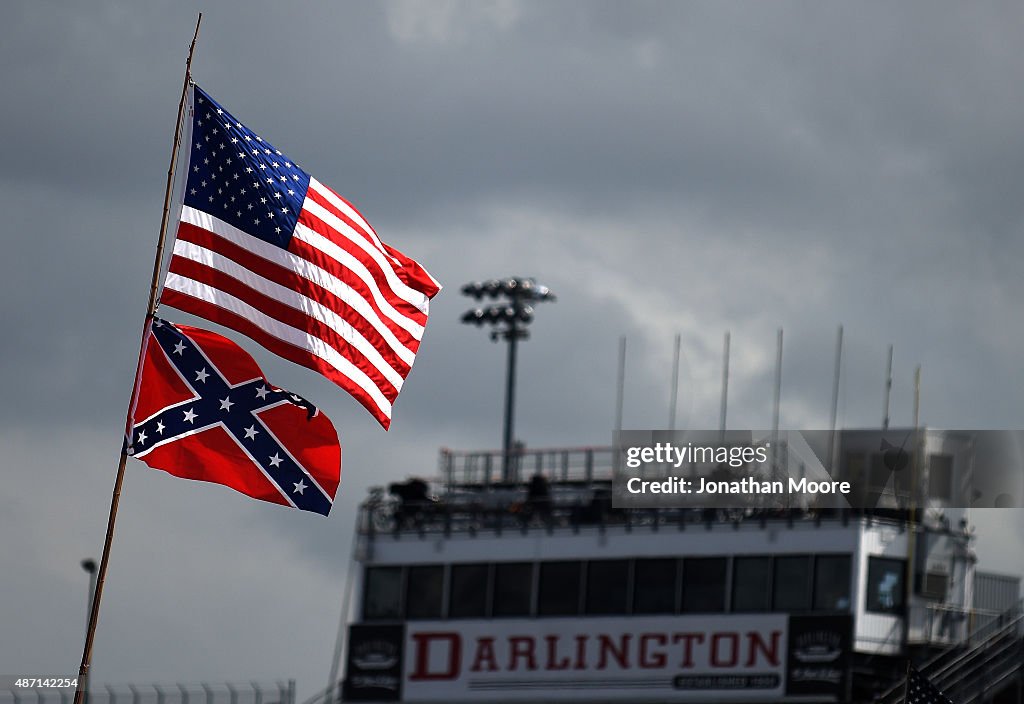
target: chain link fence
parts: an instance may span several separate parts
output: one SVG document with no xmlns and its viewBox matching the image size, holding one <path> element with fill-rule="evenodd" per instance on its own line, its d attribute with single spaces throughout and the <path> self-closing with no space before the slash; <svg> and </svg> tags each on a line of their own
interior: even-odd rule
<svg viewBox="0 0 1024 704">
<path fill-rule="evenodd" d="M 90 685 L 86 700 L 87 704 L 295 704 L 295 680 L 270 683 L 217 683 L 121 685 Z M 0 683 L 0 704 L 73 704 L 75 687 L 50 686 L 55 681 L 43 678 L 14 678 L 4 677 Z M 26 686 L 17 686 L 18 681 Z"/>
</svg>

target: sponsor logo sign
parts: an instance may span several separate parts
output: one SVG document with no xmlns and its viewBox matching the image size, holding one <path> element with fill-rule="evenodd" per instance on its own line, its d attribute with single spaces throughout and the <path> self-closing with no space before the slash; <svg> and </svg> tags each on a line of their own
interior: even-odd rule
<svg viewBox="0 0 1024 704">
<path fill-rule="evenodd" d="M 828 695 L 838 700 L 844 699 L 848 690 L 849 656 L 851 648 L 852 617 L 838 615 L 834 616 L 791 616 L 789 627 L 789 647 L 787 669 L 787 693 L 797 695 L 803 694 Z"/>
<path fill-rule="evenodd" d="M 407 623 L 404 694 L 409 701 L 528 700 L 541 696 L 546 700 L 592 699 L 635 701 L 654 698 L 675 701 L 702 700 L 719 692 L 729 699 L 769 699 L 783 696 L 787 647 L 787 616 L 780 614 L 747 614 L 740 615 L 521 620 Z"/>
</svg>

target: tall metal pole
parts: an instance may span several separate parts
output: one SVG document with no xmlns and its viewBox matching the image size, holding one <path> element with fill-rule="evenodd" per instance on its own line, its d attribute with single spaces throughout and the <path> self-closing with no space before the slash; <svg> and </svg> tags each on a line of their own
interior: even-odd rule
<svg viewBox="0 0 1024 704">
<path fill-rule="evenodd" d="M 914 384 L 913 425 L 916 431 L 920 425 L 920 404 L 921 370 L 921 365 L 917 365 L 915 369 L 914 380 Z"/>
<path fill-rule="evenodd" d="M 505 413 L 503 439 L 503 451 L 502 472 L 503 482 L 507 483 L 515 481 L 513 474 L 514 465 L 512 461 L 514 425 L 514 398 L 517 343 L 520 331 L 514 319 L 510 324 L 510 328 L 505 333 L 509 344 L 508 355 L 505 406 Z"/>
<path fill-rule="evenodd" d="M 617 378 L 616 408 L 615 421 L 615 430 L 621 433 L 623 426 L 624 384 L 625 370 L 626 348 L 626 336 L 621 336 L 619 340 Z"/>
<path fill-rule="evenodd" d="M 833 383 L 832 392 L 832 401 L 830 417 L 830 442 L 828 456 L 828 470 L 835 478 L 837 475 L 834 470 L 834 466 L 836 446 L 836 431 L 842 356 L 843 334 L 843 325 L 838 326 Z"/>
<path fill-rule="evenodd" d="M 772 436 L 771 464 L 773 481 L 778 479 L 778 453 L 780 414 L 783 344 L 783 329 L 779 328 L 777 334 L 777 351 L 773 397 Z"/>
<path fill-rule="evenodd" d="M 923 461 L 924 443 L 924 436 L 920 423 L 921 365 L 919 364 L 915 367 L 914 384 L 913 422 L 915 434 L 915 444 L 914 453 L 911 464 L 911 476 L 910 487 L 912 512 L 916 505 L 916 492 L 919 476 L 924 467 Z"/>
<path fill-rule="evenodd" d="M 669 410 L 669 431 L 675 431 L 677 403 L 680 359 L 681 343 L 681 334 L 675 334 L 674 345 L 673 362 L 671 380 L 671 390 Z"/>
<path fill-rule="evenodd" d="M 614 448 L 613 465 L 616 471 L 620 470 L 622 454 L 622 441 L 621 436 L 623 428 L 624 387 L 626 350 L 626 336 L 619 337 L 616 394 L 614 437 L 615 444 Z"/>
<path fill-rule="evenodd" d="M 923 466 L 921 460 L 924 449 L 924 439 L 920 424 L 920 404 L 921 364 L 915 366 L 914 381 L 913 423 L 914 431 L 914 448 L 910 464 L 910 474 L 907 519 L 908 528 L 907 547 L 907 556 L 905 574 L 905 582 L 908 594 L 914 593 L 915 588 L 914 584 L 915 572 L 915 555 L 917 535 L 916 520 L 917 503 L 916 494 L 919 472 Z M 904 630 L 904 638 L 909 629 L 909 619 L 905 619 Z"/>
<path fill-rule="evenodd" d="M 502 481 L 507 483 L 516 481 L 518 472 L 518 456 L 514 431 L 515 405 L 515 386 L 518 340 L 528 338 L 528 325 L 533 319 L 532 303 L 555 300 L 554 294 L 545 286 L 538 284 L 534 279 L 513 277 L 505 280 L 493 280 L 486 282 L 471 282 L 462 287 L 462 293 L 478 300 L 486 296 L 492 298 L 505 297 L 509 300 L 485 308 L 479 307 L 462 315 L 462 322 L 479 326 L 485 324 L 497 326 L 490 335 L 492 341 L 505 340 L 509 343 L 508 354 L 505 405 L 502 447 Z"/>
<path fill-rule="evenodd" d="M 884 397 L 883 422 L 882 426 L 883 430 L 887 430 L 890 422 L 890 400 L 892 385 L 893 349 L 893 345 L 889 344 L 888 359 L 885 384 Z"/>
<path fill-rule="evenodd" d="M 773 393 L 773 407 L 772 428 L 774 433 L 777 434 L 779 429 L 780 417 L 781 384 L 782 372 L 783 342 L 783 330 L 781 327 L 777 333 L 777 349 L 775 373 Z"/>
<path fill-rule="evenodd" d="M 724 336 L 723 359 L 722 382 L 720 408 L 720 422 L 719 424 L 720 436 L 723 441 L 726 428 L 728 387 L 730 347 L 730 332 L 727 331 Z"/>
<path fill-rule="evenodd" d="M 202 17 L 199 12 L 194 35 L 188 53 L 182 92 L 179 104 L 171 157 L 168 172 L 160 230 L 156 251 L 146 317 L 143 328 L 143 337 L 135 379 L 126 417 L 126 434 L 119 460 L 108 518 L 107 528 L 90 615 L 89 624 L 73 704 L 83 704 L 88 681 L 94 640 L 115 526 L 121 491 L 131 438 L 127 434 L 131 429 L 133 413 L 141 374 L 145 343 L 150 325 L 154 317 L 158 303 L 157 295 L 168 222 L 175 170 L 180 145 L 183 120 L 191 76 L 191 65 Z"/>
</svg>

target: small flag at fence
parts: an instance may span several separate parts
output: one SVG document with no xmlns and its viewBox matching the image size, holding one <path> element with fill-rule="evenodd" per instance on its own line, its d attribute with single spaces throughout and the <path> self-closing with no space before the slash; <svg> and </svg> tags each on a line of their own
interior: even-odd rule
<svg viewBox="0 0 1024 704">
<path fill-rule="evenodd" d="M 282 152 L 233 117 L 198 86 L 193 86 L 190 161 L 175 244 L 161 299 L 163 303 L 234 329 L 284 358 L 317 371 L 351 393 L 386 429 L 390 425 L 393 405 L 412 366 L 426 327 L 430 299 L 441 289 L 439 283 L 414 260 L 382 242 L 367 221 L 350 203 L 306 172 Z"/>
</svg>

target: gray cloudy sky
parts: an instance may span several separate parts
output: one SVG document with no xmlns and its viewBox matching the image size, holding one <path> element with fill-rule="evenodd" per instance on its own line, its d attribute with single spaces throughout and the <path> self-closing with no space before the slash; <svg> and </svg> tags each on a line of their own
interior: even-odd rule
<svg viewBox="0 0 1024 704">
<path fill-rule="evenodd" d="M 328 520 L 255 502 L 220 487 L 182 481 L 130 462 L 95 654 L 96 681 L 298 678 L 300 696 L 326 683 L 357 504 L 370 486 L 435 469 L 437 447 L 482 448 L 499 446 L 505 350 L 457 320 L 469 304 L 457 291 L 466 280 L 514 274 L 535 276 L 559 293 L 558 304 L 542 306 L 521 357 L 519 436 L 531 446 L 606 444 L 613 424 L 617 337 L 629 336 L 625 425 L 652 428 L 666 423 L 672 335 L 683 334 L 680 423 L 696 427 L 716 424 L 722 333 L 732 330 L 731 426 L 769 425 L 775 329 L 785 328 L 783 426 L 827 426 L 835 326 L 846 329 L 840 419 L 847 427 L 879 424 L 886 345 L 895 344 L 894 423 L 910 423 L 912 366 L 923 364 L 922 420 L 936 427 L 1024 427 L 1022 358 L 1024 125 L 1024 10 L 1019 3 L 702 3 L 398 0 L 390 2 L 216 2 L 207 6 L 193 75 L 226 108 L 359 206 L 385 240 L 423 262 L 447 287 L 435 300 L 428 332 L 388 434 L 333 385 L 244 341 L 274 382 L 319 402 L 340 428 L 345 458 L 340 500 Z M 196 2 L 6 2 L 0 32 L 0 130 L 7 142 L 0 172 L 5 251 L 0 260 L 0 381 L 8 401 L 0 406 L 0 674 L 76 673 L 85 618 L 86 579 L 77 562 L 99 553 L 137 350 L 184 60 L 196 13 Z M 1024 572 L 1024 513 L 978 515 L 982 567 Z"/>
</svg>

